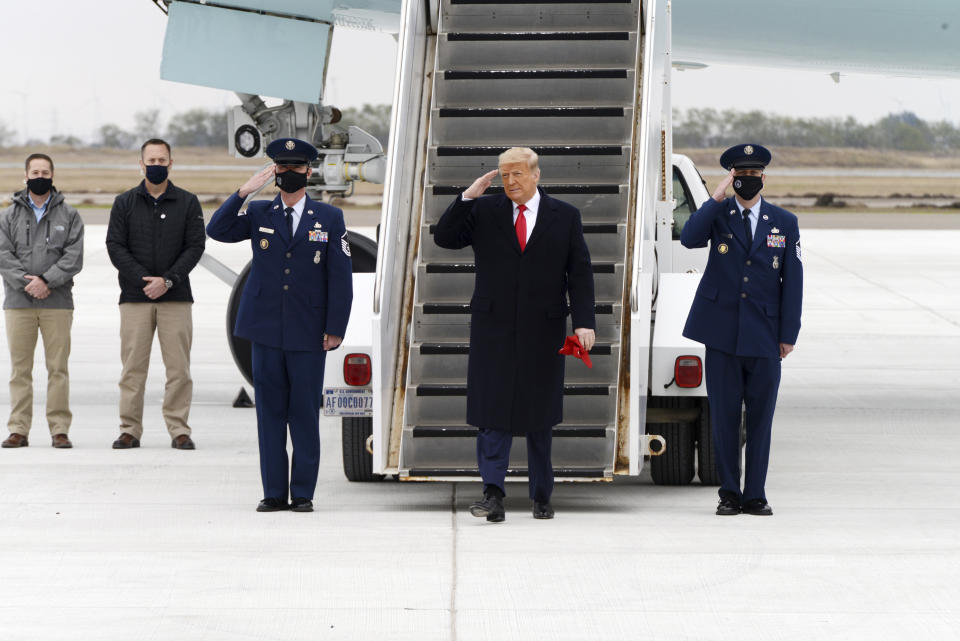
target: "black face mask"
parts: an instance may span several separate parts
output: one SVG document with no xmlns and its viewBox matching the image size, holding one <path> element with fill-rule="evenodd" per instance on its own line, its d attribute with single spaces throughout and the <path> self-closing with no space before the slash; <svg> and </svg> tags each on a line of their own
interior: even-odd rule
<svg viewBox="0 0 960 641">
<path fill-rule="evenodd" d="M 281 190 L 287 193 L 293 193 L 305 187 L 307 183 L 307 172 L 301 173 L 292 170 L 288 170 L 282 173 L 277 173 L 275 177 L 275 184 Z"/>
<path fill-rule="evenodd" d="M 27 185 L 30 192 L 38 196 L 42 196 L 48 193 L 52 187 L 53 183 L 52 178 L 37 177 L 35 178 L 31 178 L 27 180 Z"/>
<path fill-rule="evenodd" d="M 748 201 L 754 198 L 761 190 L 763 186 L 762 176 L 735 176 L 733 183 L 734 190 L 743 200 Z"/>
<path fill-rule="evenodd" d="M 160 165 L 150 165 L 145 167 L 145 175 L 147 180 L 154 185 L 161 185 L 168 177 L 168 167 Z"/>
</svg>

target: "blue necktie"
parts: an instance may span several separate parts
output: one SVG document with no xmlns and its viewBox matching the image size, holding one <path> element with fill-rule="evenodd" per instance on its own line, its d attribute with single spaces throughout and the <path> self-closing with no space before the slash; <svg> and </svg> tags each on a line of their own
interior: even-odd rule
<svg viewBox="0 0 960 641">
<path fill-rule="evenodd" d="M 743 219 L 745 234 L 748 242 L 748 246 L 752 244 L 753 236 L 751 224 L 750 219 L 751 209 L 744 209 L 742 213 L 743 213 Z"/>
<path fill-rule="evenodd" d="M 286 225 L 288 233 L 288 237 L 292 239 L 293 235 L 293 220 L 292 215 L 294 211 L 293 207 L 288 207 L 284 209 L 286 221 Z"/>
</svg>

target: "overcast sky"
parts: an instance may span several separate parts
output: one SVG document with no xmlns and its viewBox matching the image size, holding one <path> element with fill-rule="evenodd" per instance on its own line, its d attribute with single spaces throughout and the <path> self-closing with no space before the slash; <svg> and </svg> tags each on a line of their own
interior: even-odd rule
<svg viewBox="0 0 960 641">
<path fill-rule="evenodd" d="M 4 61 L 0 77 L 0 120 L 25 138 L 47 139 L 53 134 L 71 134 L 90 140 L 100 124 L 111 123 L 131 128 L 135 111 L 157 107 L 165 118 L 193 107 L 222 108 L 239 104 L 231 92 L 159 80 L 159 71 L 166 18 L 149 0 L 36 0 L 17 2 L 2 0 L 0 4 L 0 60 Z M 755 109 L 796 116 L 852 116 L 867 122 L 891 112 L 909 110 L 928 120 L 949 120 L 960 125 L 960 79 L 899 78 L 863 75 L 844 76 L 837 85 L 824 73 L 713 66 L 702 70 L 674 73 L 674 106 Z M 385 103 L 391 100 L 396 45 L 391 35 L 337 29 L 334 36 L 325 101 L 340 106 L 359 106 L 365 103 Z"/>
</svg>

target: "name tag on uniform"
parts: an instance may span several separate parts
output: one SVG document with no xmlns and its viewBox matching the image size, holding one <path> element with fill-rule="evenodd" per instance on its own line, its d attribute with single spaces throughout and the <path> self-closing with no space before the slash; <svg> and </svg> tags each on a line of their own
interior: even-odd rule
<svg viewBox="0 0 960 641">
<path fill-rule="evenodd" d="M 273 234 L 275 230 L 273 229 L 263 227 L 259 227 L 259 231 L 264 233 Z"/>
<path fill-rule="evenodd" d="M 324 231 L 312 230 L 308 232 L 308 240 L 315 242 L 328 242 L 328 233 Z"/>
<path fill-rule="evenodd" d="M 771 234 L 767 236 L 767 247 L 781 248 L 785 247 L 785 235 L 777 235 Z"/>
</svg>

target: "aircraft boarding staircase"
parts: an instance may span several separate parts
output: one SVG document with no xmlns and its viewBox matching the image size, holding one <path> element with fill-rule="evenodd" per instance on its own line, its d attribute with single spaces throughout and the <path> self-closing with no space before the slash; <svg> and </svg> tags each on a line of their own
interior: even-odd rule
<svg viewBox="0 0 960 641">
<path fill-rule="evenodd" d="M 627 233 L 630 196 L 629 181 L 641 45 L 639 0 L 503 2 L 484 0 L 442 0 L 433 78 L 423 209 L 419 218 L 419 248 L 412 270 L 416 277 L 405 376 L 405 397 L 398 470 L 403 478 L 477 478 L 475 428 L 466 424 L 466 383 L 469 342 L 469 303 L 474 285 L 473 249 L 453 251 L 437 247 L 431 235 L 446 206 L 479 175 L 497 167 L 497 155 L 509 146 L 530 146 L 540 154 L 541 185 L 548 193 L 580 208 L 595 275 L 597 343 L 591 354 L 593 369 L 567 358 L 563 423 L 554 428 L 553 461 L 558 479 L 611 479 L 617 451 L 617 417 Z M 507 478 L 526 476 L 526 443 L 519 437 L 514 443 Z M 496 186 L 487 193 L 503 192 Z"/>
</svg>

